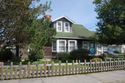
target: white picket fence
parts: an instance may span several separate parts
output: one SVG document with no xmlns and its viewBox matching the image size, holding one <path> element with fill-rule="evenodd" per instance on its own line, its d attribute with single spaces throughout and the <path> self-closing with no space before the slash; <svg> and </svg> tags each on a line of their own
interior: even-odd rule
<svg viewBox="0 0 125 83">
<path fill-rule="evenodd" d="M 90 61 L 91 62 L 86 62 L 86 59 L 84 62 L 76 61 L 72 61 L 72 63 L 68 63 L 68 61 L 65 62 L 67 63 L 60 63 L 62 62 L 57 63 L 47 64 L 48 63 L 42 64 L 32 65 L 29 63 L 26 65 L 22 65 L 22 63 L 19 64 L 21 65 L 13 65 L 13 63 L 12 63 L 9 65 L 5 65 L 1 64 L 0 67 L 0 79 L 3 80 L 17 79 L 30 78 L 48 77 L 53 76 L 62 76 L 67 75 L 84 74 L 98 72 L 102 72 L 118 70 L 124 70 L 125 68 L 125 60 L 121 59 L 117 59 L 111 60 L 112 59 L 98 62 L 94 62 Z"/>
</svg>

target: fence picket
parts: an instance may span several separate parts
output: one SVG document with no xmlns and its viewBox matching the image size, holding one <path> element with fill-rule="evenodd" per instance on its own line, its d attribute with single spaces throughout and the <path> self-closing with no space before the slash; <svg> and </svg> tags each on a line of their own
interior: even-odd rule
<svg viewBox="0 0 125 83">
<path fill-rule="evenodd" d="M 3 66 L 4 68 L 4 66 L 2 62 L 0 64 L 1 68 L 0 68 L 1 80 L 4 80 L 4 71 L 3 73 L 4 69 Z"/>
<path fill-rule="evenodd" d="M 75 64 L 73 59 L 72 63 L 68 63 L 68 61 L 65 62 L 67 63 L 61 63 L 61 62 L 60 60 L 58 64 L 57 62 L 57 64 L 53 62 L 50 64 L 46 63 L 42 64 L 31 65 L 30 62 L 26 65 L 22 65 L 21 61 L 18 67 L 18 65 L 13 65 L 13 62 L 11 62 L 10 66 L 4 66 L 2 63 L 0 66 L 0 80 L 20 78 L 20 79 L 24 78 L 28 78 L 33 77 L 31 78 L 37 77 L 41 77 L 56 76 L 76 74 L 88 73 L 95 72 L 112 71 L 117 70 L 121 70 L 125 69 L 125 60 L 121 59 L 114 59 L 110 60 L 112 59 L 106 60 L 105 58 L 105 61 L 101 61 L 97 62 L 98 61 L 92 62 L 90 59 L 90 62 L 86 62 L 86 61 L 85 59 L 83 64 L 83 62 L 80 62 L 80 60 L 76 60 L 76 62 Z"/>
<path fill-rule="evenodd" d="M 76 74 L 74 72 L 74 59 L 72 62 L 72 74 Z"/>
</svg>

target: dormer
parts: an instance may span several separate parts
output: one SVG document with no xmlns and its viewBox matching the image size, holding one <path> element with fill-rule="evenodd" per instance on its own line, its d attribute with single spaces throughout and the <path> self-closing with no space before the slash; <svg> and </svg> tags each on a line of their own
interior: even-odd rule
<svg viewBox="0 0 125 83">
<path fill-rule="evenodd" d="M 61 17 L 60 17 L 54 20 L 53 23 L 54 28 L 56 28 L 56 31 L 59 32 L 72 32 L 72 24 L 74 24 L 74 22 L 67 17 L 63 16 Z"/>
</svg>

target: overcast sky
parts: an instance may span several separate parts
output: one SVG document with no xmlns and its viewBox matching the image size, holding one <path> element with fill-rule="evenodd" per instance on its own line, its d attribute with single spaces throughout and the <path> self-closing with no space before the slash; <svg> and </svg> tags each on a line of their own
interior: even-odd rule
<svg viewBox="0 0 125 83">
<path fill-rule="evenodd" d="M 51 7 L 53 11 L 52 11 L 48 14 L 52 15 L 52 19 L 55 19 L 61 16 L 66 16 L 68 17 L 77 23 L 80 24 L 84 25 L 86 28 L 92 31 L 95 31 L 97 20 L 96 18 L 97 16 L 96 12 L 94 11 L 95 9 L 95 7 L 93 3 L 92 4 L 93 0 L 41 0 L 42 3 L 45 3 L 46 1 L 50 1 L 52 2 Z"/>
</svg>

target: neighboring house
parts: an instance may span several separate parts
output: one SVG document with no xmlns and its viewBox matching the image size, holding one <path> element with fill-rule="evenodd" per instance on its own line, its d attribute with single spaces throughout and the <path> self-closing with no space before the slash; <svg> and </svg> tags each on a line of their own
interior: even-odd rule
<svg viewBox="0 0 125 83">
<path fill-rule="evenodd" d="M 52 22 L 53 27 L 55 28 L 57 32 L 56 36 L 54 36 L 55 40 L 52 43 L 52 52 L 55 53 L 66 52 L 70 52 L 75 49 L 79 49 L 82 48 L 87 49 L 94 48 L 96 51 L 95 55 L 99 55 L 103 53 L 103 49 L 102 45 L 98 44 L 95 43 L 92 39 L 93 35 L 94 37 L 94 32 L 90 31 L 83 26 L 84 25 L 78 24 L 77 24 L 73 21 L 67 17 L 63 16 L 61 17 L 60 17 L 56 19 L 53 21 Z"/>
</svg>

